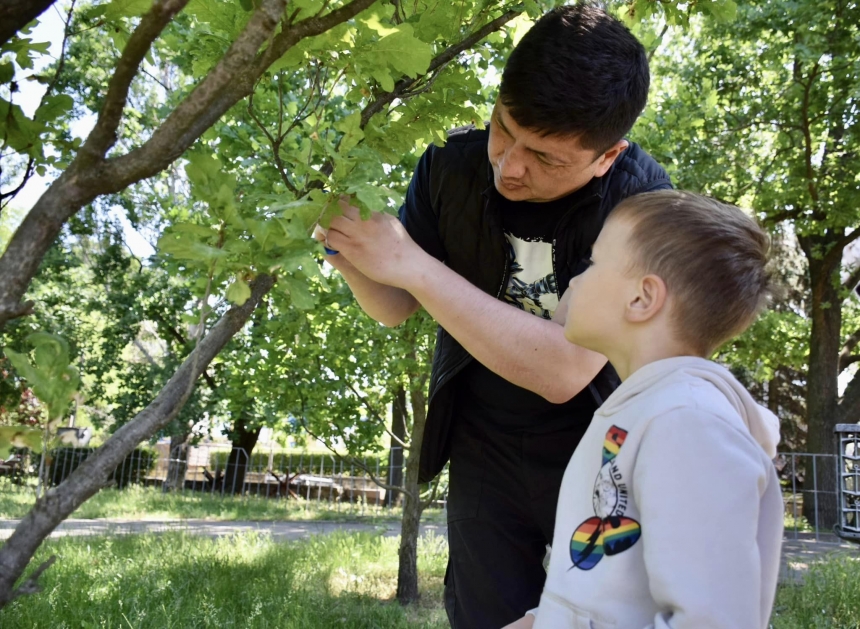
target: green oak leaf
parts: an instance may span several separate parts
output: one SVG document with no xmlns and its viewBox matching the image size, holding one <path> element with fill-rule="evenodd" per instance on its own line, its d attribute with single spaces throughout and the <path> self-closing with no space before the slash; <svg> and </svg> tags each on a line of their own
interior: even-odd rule
<svg viewBox="0 0 860 629">
<path fill-rule="evenodd" d="M 237 306 L 243 305 L 251 296 L 251 290 L 248 284 L 241 278 L 237 278 L 228 288 L 226 292 L 226 298 Z"/>
</svg>

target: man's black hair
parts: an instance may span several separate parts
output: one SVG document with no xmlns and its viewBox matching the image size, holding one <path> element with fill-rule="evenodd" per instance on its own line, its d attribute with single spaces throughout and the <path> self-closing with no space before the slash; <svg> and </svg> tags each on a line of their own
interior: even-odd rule
<svg viewBox="0 0 860 629">
<path fill-rule="evenodd" d="M 650 82 L 647 56 L 644 47 L 622 23 L 594 4 L 580 3 L 575 5 L 559 7 L 545 14 L 525 35 L 511 54 L 503 73 L 500 90 L 500 100 L 518 125 L 545 135 L 578 136 L 582 147 L 602 153 L 610 148 L 628 132 L 645 106 Z"/>
</svg>

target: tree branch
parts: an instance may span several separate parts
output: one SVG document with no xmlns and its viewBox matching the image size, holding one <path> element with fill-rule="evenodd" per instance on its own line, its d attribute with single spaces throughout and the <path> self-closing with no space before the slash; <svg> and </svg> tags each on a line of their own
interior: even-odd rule
<svg viewBox="0 0 860 629">
<path fill-rule="evenodd" d="M 657 41 L 653 48 L 648 52 L 647 58 L 649 65 L 662 42 L 663 38 L 667 32 L 669 27 L 668 21 L 663 27 L 657 38 Z"/>
<path fill-rule="evenodd" d="M 852 243 L 860 237 L 860 228 L 856 228 L 844 236 L 836 245 L 843 249 Z"/>
<path fill-rule="evenodd" d="M 360 400 L 365 407 L 384 429 L 386 433 L 401 446 L 404 450 L 408 451 L 411 446 L 403 441 L 390 430 L 388 428 L 385 421 L 373 406 L 368 402 L 366 398 L 359 393 L 348 380 L 344 379 L 343 381 L 354 395 Z"/>
<path fill-rule="evenodd" d="M 118 128 L 128 96 L 129 89 L 141 63 L 155 40 L 174 17 L 184 8 L 189 0 L 156 0 L 149 12 L 144 15 L 125 46 L 109 84 L 104 103 L 95 126 L 78 154 L 78 158 L 90 163 L 102 160 L 108 151 L 116 142 Z"/>
<path fill-rule="evenodd" d="M 41 98 L 37 109 L 42 106 L 55 87 L 60 77 L 65 64 L 68 40 L 70 35 L 72 18 L 74 14 L 75 0 L 71 1 L 65 22 L 64 32 L 59 59 L 54 75 Z M 0 194 L 0 211 L 10 203 L 24 187 L 31 178 L 35 167 L 35 157 L 31 155 L 28 160 L 24 175 L 19 185 L 8 192 Z M 2 202 L 7 199 L 5 204 Z"/>
<path fill-rule="evenodd" d="M 38 17 L 56 1 L 54 0 L 6 0 L 0 6 L 0 47 L 8 42 L 19 30 Z"/>
<path fill-rule="evenodd" d="M 42 591 L 42 587 L 38 584 L 38 580 L 44 572 L 54 564 L 57 558 L 57 555 L 51 555 L 48 560 L 42 563 L 10 596 L 10 601 L 22 596 L 32 594 L 36 594 Z"/>
<path fill-rule="evenodd" d="M 839 373 L 841 373 L 851 365 L 855 363 L 860 362 L 860 355 L 850 355 L 844 358 L 840 357 L 839 366 Z"/>
<path fill-rule="evenodd" d="M 372 482 L 382 488 L 391 491 L 396 491 L 413 495 L 404 488 L 390 485 L 378 479 L 368 467 L 358 459 L 352 455 L 345 457 L 338 452 L 325 439 L 321 438 L 315 434 L 308 428 L 306 419 L 302 416 L 302 422 L 307 433 L 313 438 L 324 445 L 337 459 L 349 464 L 358 466 L 361 469 L 371 478 Z"/>
<path fill-rule="evenodd" d="M 838 418 L 836 423 L 855 423 L 858 416 L 860 416 L 860 370 L 854 376 L 848 385 L 838 406 Z"/>
<path fill-rule="evenodd" d="M 338 25 L 351 19 L 372 5 L 377 0 L 351 0 L 353 1 L 323 16 L 316 15 L 291 25 L 276 36 L 268 49 L 261 54 L 254 66 L 256 75 L 260 76 L 271 64 L 284 55 L 287 51 L 304 38 L 315 36 L 323 33 Z"/>
<path fill-rule="evenodd" d="M 374 115 L 382 111 L 385 106 L 407 93 L 409 89 L 422 78 L 432 73 L 451 61 L 462 52 L 471 47 L 488 35 L 498 30 L 512 19 L 521 14 L 521 11 L 511 10 L 484 26 L 476 32 L 457 43 L 450 46 L 432 60 L 425 74 L 419 76 L 414 79 L 406 77 L 399 80 L 392 91 L 381 94 L 362 110 L 360 126 L 363 129 Z"/>
<path fill-rule="evenodd" d="M 224 314 L 150 404 L 130 422 L 118 430 L 59 486 L 48 491 L 19 523 L 12 535 L 0 549 L 0 609 L 9 602 L 14 592 L 13 587 L 43 540 L 67 517 L 86 500 L 104 486 L 104 480 L 140 442 L 148 438 L 175 418 L 189 398 L 195 381 L 212 360 L 245 324 L 264 296 L 275 284 L 274 276 L 260 275 L 251 285 L 251 297 L 240 307 L 234 307 Z"/>
</svg>

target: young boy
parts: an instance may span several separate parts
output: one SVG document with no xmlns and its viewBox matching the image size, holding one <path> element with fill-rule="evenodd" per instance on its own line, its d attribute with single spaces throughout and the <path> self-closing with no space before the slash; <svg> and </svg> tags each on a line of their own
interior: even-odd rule
<svg viewBox="0 0 860 629">
<path fill-rule="evenodd" d="M 590 268 L 571 282 L 564 334 L 569 341 L 606 355 L 624 381 L 596 413 L 565 472 L 558 503 L 553 548 L 540 606 L 507 628 L 562 629 L 766 629 L 775 594 L 782 534 L 783 499 L 772 463 L 779 437 L 778 419 L 759 405 L 726 369 L 706 359 L 720 344 L 747 329 L 769 297 L 768 238 L 763 231 L 738 209 L 689 193 L 661 190 L 628 198 L 614 210 L 594 245 Z"/>
</svg>

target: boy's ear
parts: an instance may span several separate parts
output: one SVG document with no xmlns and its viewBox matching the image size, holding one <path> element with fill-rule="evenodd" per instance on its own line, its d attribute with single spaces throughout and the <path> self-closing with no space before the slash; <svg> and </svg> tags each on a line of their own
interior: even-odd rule
<svg viewBox="0 0 860 629">
<path fill-rule="evenodd" d="M 630 323 L 644 323 L 656 316 L 662 309 L 666 301 L 667 293 L 665 282 L 657 275 L 650 274 L 645 276 L 640 280 L 635 296 L 627 305 L 625 316 Z"/>
</svg>

